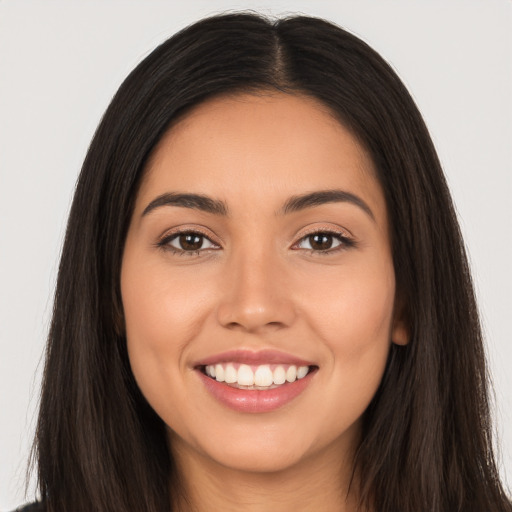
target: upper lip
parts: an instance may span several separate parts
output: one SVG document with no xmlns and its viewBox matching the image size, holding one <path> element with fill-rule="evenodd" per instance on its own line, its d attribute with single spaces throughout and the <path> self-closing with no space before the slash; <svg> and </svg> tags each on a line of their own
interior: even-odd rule
<svg viewBox="0 0 512 512">
<path fill-rule="evenodd" d="M 240 349 L 223 352 L 203 359 L 195 363 L 195 367 L 207 366 L 227 362 L 234 362 L 251 365 L 276 364 L 284 364 L 300 366 L 313 366 L 312 362 L 308 361 L 287 353 L 271 349 L 267 349 L 258 351 L 254 351 L 245 349 Z"/>
</svg>

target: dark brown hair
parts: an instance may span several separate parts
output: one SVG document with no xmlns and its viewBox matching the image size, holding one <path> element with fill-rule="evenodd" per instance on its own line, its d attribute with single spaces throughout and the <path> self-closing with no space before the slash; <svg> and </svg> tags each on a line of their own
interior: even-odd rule
<svg viewBox="0 0 512 512">
<path fill-rule="evenodd" d="M 48 346 L 34 453 L 38 468 L 39 490 L 49 512 L 77 511 L 160 512 L 169 509 L 173 493 L 181 489 L 166 442 L 164 424 L 141 395 L 131 371 L 123 334 L 120 271 L 123 247 L 138 188 L 149 155 L 172 122 L 199 103 L 215 95 L 262 90 L 273 90 L 310 95 L 326 105 L 358 138 L 372 156 L 387 201 L 398 293 L 410 323 L 411 339 L 407 346 L 392 345 L 383 381 L 364 416 L 362 441 L 357 451 L 355 469 L 360 477 L 361 505 L 382 512 L 512 511 L 497 474 L 493 453 L 488 396 L 488 379 L 478 316 L 466 256 L 449 192 L 434 148 L 420 113 L 401 81 L 381 57 L 360 39 L 324 20 L 300 16 L 272 21 L 256 14 L 237 13 L 207 18 L 179 32 L 154 50 L 124 81 L 103 117 L 89 149 L 76 188 L 61 259 Z"/>
</svg>

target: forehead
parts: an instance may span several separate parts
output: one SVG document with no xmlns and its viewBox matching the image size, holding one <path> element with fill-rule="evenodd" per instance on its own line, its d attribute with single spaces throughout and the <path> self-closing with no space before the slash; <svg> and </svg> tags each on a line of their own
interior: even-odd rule
<svg viewBox="0 0 512 512">
<path fill-rule="evenodd" d="M 294 195 L 312 191 L 339 188 L 363 195 L 378 210 L 385 212 L 384 197 L 377 181 L 373 162 L 363 147 L 345 126 L 341 124 L 323 104 L 307 96 L 278 93 L 259 93 L 255 94 L 240 94 L 214 98 L 197 106 L 170 128 L 156 147 L 146 168 L 145 176 L 139 192 L 138 209 L 159 193 L 179 191 L 210 195 L 237 205 L 257 204 L 264 205 Z"/>
</svg>

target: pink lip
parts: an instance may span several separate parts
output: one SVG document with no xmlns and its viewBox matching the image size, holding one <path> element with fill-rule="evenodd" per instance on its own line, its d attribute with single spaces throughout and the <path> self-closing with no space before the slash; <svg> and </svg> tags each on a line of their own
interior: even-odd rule
<svg viewBox="0 0 512 512">
<path fill-rule="evenodd" d="M 231 362 L 250 365 L 273 364 L 283 364 L 301 366 L 315 366 L 311 362 L 298 358 L 289 354 L 273 350 L 263 350 L 256 352 L 248 350 L 235 350 L 220 353 L 197 362 L 194 367 L 201 380 L 212 396 L 222 404 L 238 412 L 251 413 L 261 413 L 273 411 L 289 403 L 301 394 L 311 382 L 316 369 L 311 369 L 307 376 L 290 383 L 286 383 L 278 387 L 266 390 L 257 390 L 239 389 L 217 381 L 202 372 L 205 366 L 226 362 Z"/>
<path fill-rule="evenodd" d="M 255 352 L 248 350 L 235 350 L 223 352 L 199 361 L 193 367 L 207 366 L 225 362 L 234 362 L 251 365 L 274 364 L 284 364 L 300 366 L 312 366 L 313 363 L 283 352 L 268 349 Z"/>
<path fill-rule="evenodd" d="M 303 392 L 310 383 L 313 375 L 316 371 L 310 371 L 306 377 L 297 380 L 292 383 L 286 383 L 276 388 L 265 390 L 251 390 L 234 388 L 224 383 L 219 382 L 203 373 L 198 368 L 197 372 L 208 391 L 222 404 L 238 412 L 251 413 L 261 413 L 273 411 L 281 407 L 290 402 Z"/>
</svg>

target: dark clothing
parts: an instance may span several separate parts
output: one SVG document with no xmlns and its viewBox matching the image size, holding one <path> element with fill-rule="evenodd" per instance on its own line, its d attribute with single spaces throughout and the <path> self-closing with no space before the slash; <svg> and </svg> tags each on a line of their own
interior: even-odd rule
<svg viewBox="0 0 512 512">
<path fill-rule="evenodd" d="M 44 512 L 47 510 L 42 502 L 36 502 L 34 503 L 28 504 L 19 508 L 12 512 Z"/>
</svg>

